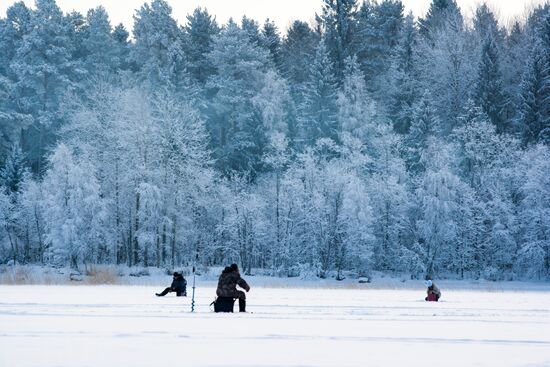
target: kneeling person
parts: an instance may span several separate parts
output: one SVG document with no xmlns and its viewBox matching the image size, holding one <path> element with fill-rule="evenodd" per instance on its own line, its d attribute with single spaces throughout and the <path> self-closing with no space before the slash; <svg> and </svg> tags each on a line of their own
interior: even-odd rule
<svg viewBox="0 0 550 367">
<path fill-rule="evenodd" d="M 427 288 L 427 297 L 424 299 L 427 301 L 433 301 L 437 302 L 441 296 L 441 292 L 439 288 L 431 281 L 433 280 L 427 280 L 426 282 Z"/>
<path fill-rule="evenodd" d="M 236 286 L 243 288 L 247 293 L 250 289 L 250 287 L 245 280 L 241 278 L 239 270 L 237 264 L 233 264 L 229 267 L 227 267 L 223 270 L 221 275 L 220 275 L 216 293 L 218 297 L 239 298 L 239 312 L 246 312 L 246 296 L 244 292 L 237 290 Z"/>
</svg>

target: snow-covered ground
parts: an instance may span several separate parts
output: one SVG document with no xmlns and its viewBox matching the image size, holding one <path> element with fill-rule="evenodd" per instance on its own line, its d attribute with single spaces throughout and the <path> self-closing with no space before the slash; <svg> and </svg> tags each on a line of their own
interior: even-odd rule
<svg viewBox="0 0 550 367">
<path fill-rule="evenodd" d="M 346 289 L 254 287 L 249 294 L 248 314 L 215 314 L 208 309 L 214 294 L 214 282 L 203 282 L 197 290 L 197 311 L 190 314 L 190 298 L 177 298 L 172 295 L 162 298 L 152 295 L 161 287 L 145 286 L 0 286 L 0 367 L 159 366 L 334 366 L 550 366 L 550 290 L 539 289 L 528 291 L 509 290 L 488 292 L 444 289 L 441 303 L 425 303 L 423 289 Z"/>
</svg>

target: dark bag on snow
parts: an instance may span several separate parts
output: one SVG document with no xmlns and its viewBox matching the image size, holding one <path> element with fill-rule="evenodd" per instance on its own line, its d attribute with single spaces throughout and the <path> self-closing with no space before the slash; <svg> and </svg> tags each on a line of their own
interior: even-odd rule
<svg viewBox="0 0 550 367">
<path fill-rule="evenodd" d="M 213 302 L 214 308 L 214 312 L 233 312 L 233 310 L 235 299 L 231 297 L 219 297 Z"/>
</svg>

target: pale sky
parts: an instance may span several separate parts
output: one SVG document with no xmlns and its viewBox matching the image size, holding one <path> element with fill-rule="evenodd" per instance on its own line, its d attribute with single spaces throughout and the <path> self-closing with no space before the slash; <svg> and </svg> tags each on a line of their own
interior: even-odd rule
<svg viewBox="0 0 550 367">
<path fill-rule="evenodd" d="M 303 20 L 308 22 L 313 20 L 315 12 L 320 12 L 322 0 L 168 0 L 173 9 L 173 15 L 180 24 L 185 24 L 187 14 L 192 12 L 197 7 L 206 7 L 211 14 L 215 15 L 219 25 L 224 23 L 231 17 L 239 21 L 244 14 L 262 23 L 268 17 L 276 23 L 281 31 L 285 31 L 293 20 Z M 146 0 L 56 0 L 58 4 L 65 13 L 75 10 L 83 14 L 89 9 L 101 5 L 108 10 L 112 25 L 122 22 L 131 31 L 133 22 L 132 15 Z M 456 0 L 464 13 L 467 17 L 471 17 L 477 4 L 485 2 L 490 6 L 504 25 L 509 25 L 512 19 L 522 16 L 535 5 L 544 3 L 544 0 Z M 411 9 L 416 16 L 423 16 L 429 7 L 431 0 L 402 0 L 405 6 L 407 14 Z M 0 17 L 5 17 L 6 9 L 17 0 L 0 0 Z M 34 4 L 34 0 L 23 0 L 31 8 Z"/>
</svg>

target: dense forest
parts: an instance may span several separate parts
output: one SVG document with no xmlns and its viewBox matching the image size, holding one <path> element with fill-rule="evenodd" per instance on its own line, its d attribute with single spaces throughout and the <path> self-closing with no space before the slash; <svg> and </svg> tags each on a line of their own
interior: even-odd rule
<svg viewBox="0 0 550 367">
<path fill-rule="evenodd" d="M 315 276 L 322 277 L 367 276 L 374 271 L 418 277 L 433 275 L 459 278 L 512 279 L 548 279 L 550 275 L 550 3 L 534 8 L 528 16 L 505 28 L 486 5 L 479 6 L 472 18 L 466 18 L 454 0 L 433 0 L 426 15 L 417 19 L 406 13 L 400 0 L 325 0 L 311 24 L 295 20 L 283 34 L 271 20 L 261 23 L 246 17 L 222 25 L 202 7 L 187 16 L 185 24 L 178 24 L 167 1 L 154 0 L 135 11 L 132 34 L 122 25 L 112 26 L 102 6 L 87 12 L 64 14 L 53 0 L 36 0 L 35 9 L 16 2 L 0 20 L 0 263 L 26 263 L 78 267 L 89 264 L 172 267 L 197 263 L 208 266 L 237 261 L 247 273 L 262 270 L 277 276 Z"/>
</svg>

